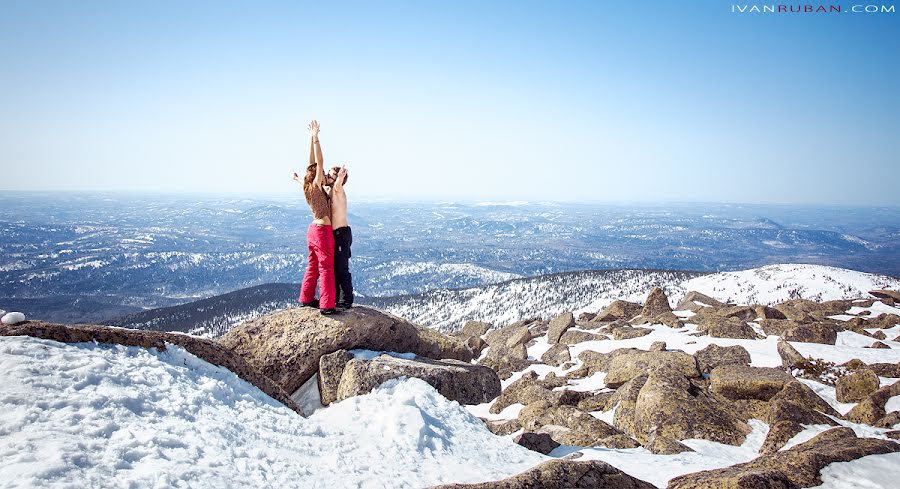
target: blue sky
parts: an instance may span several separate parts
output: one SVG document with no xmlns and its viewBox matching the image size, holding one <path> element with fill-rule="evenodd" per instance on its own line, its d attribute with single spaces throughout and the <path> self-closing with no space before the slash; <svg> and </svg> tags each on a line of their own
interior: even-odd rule
<svg viewBox="0 0 900 489">
<path fill-rule="evenodd" d="M 897 14 L 736 14 L 725 0 L 684 1 L 318 2 L 142 1 L 138 2 L 0 1 L 0 188 L 18 190 L 70 190 L 283 193 L 294 191 L 289 172 L 306 166 L 308 120 L 318 118 L 327 163 L 349 165 L 351 196 L 421 199 L 616 201 L 706 201 L 899 205 L 900 151 L 900 33 Z"/>
</svg>

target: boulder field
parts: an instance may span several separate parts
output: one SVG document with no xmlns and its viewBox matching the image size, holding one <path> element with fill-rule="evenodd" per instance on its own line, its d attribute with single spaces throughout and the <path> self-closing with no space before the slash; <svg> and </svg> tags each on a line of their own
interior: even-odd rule
<svg viewBox="0 0 900 489">
<path fill-rule="evenodd" d="M 363 305 L 330 317 L 310 308 L 288 308 L 245 322 L 215 340 L 170 333 L 85 325 L 71 326 L 32 321 L 0 326 L 0 335 L 27 335 L 69 343 L 89 341 L 161 349 L 174 344 L 213 364 L 223 366 L 302 415 L 302 409 L 291 397 L 306 386 L 315 385 L 323 406 L 371 391 L 389 379 L 416 376 L 433 386 L 440 394 L 463 405 L 484 406 L 486 428 L 533 450 L 550 455 L 559 447 L 601 447 L 624 450 L 642 447 L 653 454 L 667 455 L 694 451 L 684 441 L 700 439 L 736 447 L 745 443 L 756 419 L 769 426 L 756 458 L 746 463 L 679 476 L 669 481 L 669 488 L 720 487 L 809 487 L 821 483 L 820 470 L 830 463 L 900 451 L 895 428 L 900 422 L 900 412 L 889 410 L 891 398 L 900 395 L 900 364 L 854 360 L 840 364 L 800 354 L 801 345 L 835 345 L 841 334 L 852 332 L 857 340 L 893 349 L 883 330 L 900 326 L 900 315 L 867 311 L 877 301 L 891 308 L 900 295 L 893 291 L 872 291 L 873 298 L 821 302 L 797 299 L 773 305 L 724 303 L 698 292 L 689 292 L 673 309 L 663 289 L 655 288 L 643 304 L 620 300 L 597 312 L 529 318 L 501 327 L 471 320 L 454 333 L 444 334 Z M 445 488 L 607 487 L 640 488 L 655 487 L 600 461 L 555 459 L 506 480 L 476 484 L 440 486 Z M 686 351 L 643 337 L 662 329 L 689 336 L 726 340 Z M 762 368 L 753 362 L 748 344 L 774 337 L 769 344 L 781 365 Z M 861 423 L 881 430 L 882 438 L 860 438 L 840 423 Z M 834 427 L 792 447 L 789 440 L 811 426 Z M 810 386 L 811 380 L 835 391 L 829 402 Z M 833 403 L 855 403 L 840 413 Z M 500 415 L 517 406 L 505 420 Z"/>
</svg>

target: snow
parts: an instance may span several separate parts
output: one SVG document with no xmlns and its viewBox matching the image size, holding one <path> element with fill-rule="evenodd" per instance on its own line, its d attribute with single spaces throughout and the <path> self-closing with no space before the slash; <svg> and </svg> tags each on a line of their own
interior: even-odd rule
<svg viewBox="0 0 900 489">
<path fill-rule="evenodd" d="M 900 288 L 900 280 L 891 277 L 820 265 L 794 264 L 777 264 L 743 271 L 715 273 L 688 280 L 681 284 L 685 290 L 693 290 L 703 293 L 723 302 L 733 302 L 741 304 L 759 303 L 769 305 L 793 298 L 801 298 L 820 301 L 850 298 L 867 297 L 870 290 L 889 288 L 895 289 Z"/>
<path fill-rule="evenodd" d="M 11 312 L 7 313 L 4 313 L 0 319 L 0 321 L 3 324 L 11 325 L 19 323 L 25 321 L 25 315 L 21 312 Z"/>
<path fill-rule="evenodd" d="M 848 462 L 839 462 L 831 464 L 822 469 L 821 473 L 822 485 L 815 487 L 822 489 L 889 489 L 897 487 L 897 469 L 900 465 L 900 453 L 889 453 L 891 454 L 871 455 Z"/>
<path fill-rule="evenodd" d="M 584 455 L 577 460 L 602 460 L 633 476 L 660 487 L 665 487 L 670 479 L 678 476 L 703 470 L 711 470 L 749 461 L 757 457 L 769 428 L 763 421 L 749 420 L 752 431 L 741 446 L 732 446 L 704 440 L 685 440 L 681 442 L 696 451 L 669 455 L 656 455 L 643 448 L 625 449 L 613 449 L 602 447 L 589 448 L 562 446 L 551 452 L 550 456 L 559 457 L 578 451 Z"/>
<path fill-rule="evenodd" d="M 136 347 L 108 346 L 86 343 L 70 345 L 27 337 L 0 337 L 0 371 L 4 371 L 4 388 L 0 396 L 0 464 L 4 472 L 3 487 L 239 487 L 421 487 L 442 483 L 496 480 L 524 471 L 547 458 L 490 433 L 478 419 L 419 379 L 390 380 L 372 393 L 332 404 L 304 419 L 223 368 L 213 366 L 172 345 L 164 353 Z"/>
</svg>

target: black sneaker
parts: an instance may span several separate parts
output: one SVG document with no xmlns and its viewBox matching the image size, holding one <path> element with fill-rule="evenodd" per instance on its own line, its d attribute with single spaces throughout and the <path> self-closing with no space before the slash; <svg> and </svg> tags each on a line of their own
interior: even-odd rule
<svg viewBox="0 0 900 489">
<path fill-rule="evenodd" d="M 323 315 L 333 315 L 337 313 L 338 311 L 334 308 L 329 308 L 325 309 L 320 309 L 320 313 Z"/>
<path fill-rule="evenodd" d="M 338 303 L 336 306 L 337 309 L 341 311 L 345 311 L 350 309 L 354 306 L 352 304 Z"/>
<path fill-rule="evenodd" d="M 307 307 L 318 308 L 319 306 L 319 302 L 318 300 L 314 300 L 310 302 L 301 302 L 301 307 Z"/>
</svg>

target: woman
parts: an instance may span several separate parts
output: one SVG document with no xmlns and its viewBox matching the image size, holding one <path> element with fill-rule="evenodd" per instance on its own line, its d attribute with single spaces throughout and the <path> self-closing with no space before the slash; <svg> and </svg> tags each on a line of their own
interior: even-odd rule
<svg viewBox="0 0 900 489">
<path fill-rule="evenodd" d="M 334 314 L 336 310 L 334 263 L 334 253 L 335 245 L 331 220 L 331 205 L 330 198 L 324 187 L 332 185 L 332 177 L 325 175 L 323 158 L 318 136 L 319 132 L 319 123 L 314 119 L 309 125 L 310 137 L 309 165 L 302 182 L 305 197 L 313 214 L 313 220 L 308 229 L 307 236 L 307 244 L 309 251 L 309 263 L 303 279 L 299 301 L 306 307 L 319 307 L 322 315 Z M 319 302 L 315 298 L 316 284 L 321 279 Z M 299 176 L 296 172 L 292 175 L 294 180 L 300 182 Z"/>
</svg>

